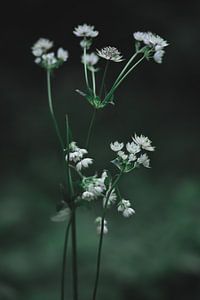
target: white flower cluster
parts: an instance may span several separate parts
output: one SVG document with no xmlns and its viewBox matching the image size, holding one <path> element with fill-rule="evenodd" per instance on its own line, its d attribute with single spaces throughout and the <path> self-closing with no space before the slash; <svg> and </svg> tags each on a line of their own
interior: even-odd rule
<svg viewBox="0 0 200 300">
<path fill-rule="evenodd" d="M 83 54 L 82 57 L 82 63 L 87 65 L 87 68 L 92 71 L 92 70 L 96 71 L 97 69 L 94 68 L 94 64 L 95 65 L 98 63 L 99 59 L 99 58 L 95 53 L 91 53 L 89 54 Z"/>
<path fill-rule="evenodd" d="M 41 38 L 33 45 L 32 50 L 32 54 L 36 57 L 35 59 L 35 63 L 38 64 L 47 69 L 51 69 L 59 67 L 62 64 L 66 61 L 67 61 L 69 54 L 68 56 L 68 51 L 67 51 L 62 48 L 60 48 L 58 49 L 56 54 L 53 52 L 48 52 L 53 46 L 53 42 L 49 40 L 44 38 Z"/>
<path fill-rule="evenodd" d="M 75 28 L 73 32 L 77 37 L 81 37 L 83 38 L 80 43 L 80 46 L 84 49 L 89 49 L 91 47 L 92 43 L 92 39 L 98 36 L 99 32 L 95 30 L 94 31 L 94 26 L 85 24 L 81 25 L 79 25 Z"/>
<path fill-rule="evenodd" d="M 153 151 L 156 149 L 150 144 L 152 143 L 149 139 L 149 138 L 142 135 L 138 136 L 135 134 L 132 138 L 133 141 L 126 144 L 126 148 L 127 152 L 122 151 L 124 147 L 124 143 L 120 143 L 117 141 L 113 143 L 110 144 L 111 150 L 118 153 L 117 154 L 117 158 L 113 161 L 112 162 L 119 168 L 125 172 L 129 172 L 130 171 L 134 168 L 140 166 L 138 165 L 143 165 L 144 167 L 149 168 L 150 166 L 150 161 L 146 153 L 141 153 L 140 152 L 143 150 L 149 151 Z M 139 152 L 141 156 L 137 156 Z"/>
<path fill-rule="evenodd" d="M 72 162 L 75 163 L 75 167 L 77 171 L 81 171 L 83 168 L 87 168 L 89 165 L 93 163 L 93 159 L 89 158 L 83 158 L 84 155 L 88 153 L 86 149 L 82 149 L 77 146 L 76 143 L 77 142 L 71 142 L 69 146 L 69 151 L 70 149 L 69 155 L 69 159 L 68 157 L 68 153 L 65 157 L 66 161 Z"/>
<path fill-rule="evenodd" d="M 96 225 L 97 223 L 97 234 L 100 234 L 101 233 L 102 221 L 102 217 L 98 216 L 100 217 L 97 217 L 95 220 Z M 108 233 L 107 222 L 104 218 L 103 234 L 107 234 Z"/>
<path fill-rule="evenodd" d="M 118 205 L 118 211 L 121 212 L 122 212 L 123 216 L 127 218 L 128 217 L 129 217 L 135 213 L 135 210 L 129 206 L 131 206 L 131 205 L 129 200 L 122 199 Z"/>
<path fill-rule="evenodd" d="M 99 197 L 103 196 L 106 189 L 105 181 L 107 177 L 107 173 L 105 170 L 100 177 L 95 176 L 97 175 L 90 177 L 84 177 L 82 181 L 82 187 L 84 191 L 81 196 L 82 199 L 85 200 L 89 201 L 89 202 L 98 198 Z"/>
<path fill-rule="evenodd" d="M 135 32 L 133 35 L 136 41 L 142 42 L 146 45 L 151 49 L 152 49 L 154 53 L 153 57 L 156 63 L 162 63 L 162 61 L 165 51 L 163 50 L 166 46 L 170 45 L 165 40 L 158 35 L 154 34 L 150 32 Z"/>
<path fill-rule="evenodd" d="M 123 61 L 122 55 L 121 54 L 118 50 L 117 48 L 108 46 L 109 47 L 106 47 L 100 50 L 97 49 L 97 54 L 101 57 L 107 60 L 110 60 L 115 62 L 119 62 Z"/>
</svg>

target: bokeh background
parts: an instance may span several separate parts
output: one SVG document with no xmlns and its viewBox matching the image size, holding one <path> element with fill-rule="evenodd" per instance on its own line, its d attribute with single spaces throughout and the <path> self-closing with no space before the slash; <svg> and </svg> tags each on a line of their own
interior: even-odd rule
<svg viewBox="0 0 200 300">
<path fill-rule="evenodd" d="M 30 49 L 33 43 L 41 36 L 54 40 L 56 46 L 62 46 L 70 51 L 70 60 L 55 73 L 53 80 L 53 92 L 57 116 L 63 129 L 65 112 L 69 114 L 74 137 L 80 145 L 84 144 L 88 124 L 92 109 L 81 96 L 75 93 L 76 88 L 84 89 L 83 72 L 80 62 L 79 40 L 71 33 L 75 25 L 85 22 L 94 25 L 100 31 L 94 49 L 109 45 L 118 47 L 127 59 L 133 51 L 133 32 L 139 30 L 150 30 L 159 34 L 170 42 L 162 66 L 152 62 L 146 62 L 137 69 L 119 89 L 116 95 L 116 105 L 108 107 L 98 113 L 90 153 L 95 159 L 95 169 L 113 168 L 109 162 L 113 157 L 108 144 L 114 140 L 127 140 L 135 132 L 150 136 L 156 146 L 156 152 L 152 154 L 152 169 L 140 170 L 125 177 L 121 183 L 121 191 L 125 198 L 132 200 L 136 213 L 134 217 L 128 220 L 121 217 L 117 212 L 109 213 L 109 234 L 105 237 L 102 271 L 98 299 L 133 300 L 147 300 L 200 299 L 200 243 L 199 128 L 199 99 L 200 1 L 192 1 L 184 5 L 182 1 L 129 1 L 68 1 L 24 0 L 4 2 L 3 13 L 5 18 L 1 20 L 0 67 L 1 81 L 1 109 L 0 113 L 1 131 L 0 232 L 0 300 L 54 300 L 59 298 L 61 260 L 65 223 L 53 224 L 49 217 L 54 214 L 56 204 L 61 198 L 58 185 L 62 180 L 62 166 L 57 142 L 48 112 L 45 75 L 44 71 L 34 64 Z M 98 209 L 79 210 L 78 233 L 79 238 L 80 300 L 90 299 L 94 276 L 97 241 L 94 219 L 98 213 Z M 113 64 L 108 77 L 108 85 L 121 69 L 120 64 Z M 71 298 L 70 254 L 67 262 L 69 273 L 66 285 L 68 290 L 67 300 Z"/>
</svg>

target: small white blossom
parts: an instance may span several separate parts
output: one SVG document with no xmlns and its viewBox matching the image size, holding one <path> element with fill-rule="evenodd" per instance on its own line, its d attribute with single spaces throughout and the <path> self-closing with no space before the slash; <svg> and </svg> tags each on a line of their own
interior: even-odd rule
<svg viewBox="0 0 200 300">
<path fill-rule="evenodd" d="M 132 154 L 136 154 L 137 153 L 141 151 L 139 150 L 141 150 L 139 145 L 134 143 L 134 142 L 129 143 L 129 141 L 126 145 L 126 148 L 128 152 Z"/>
<path fill-rule="evenodd" d="M 57 58 L 56 58 L 54 53 L 52 51 L 51 53 L 45 54 L 42 55 L 43 62 L 48 66 L 51 67 L 57 63 Z"/>
<path fill-rule="evenodd" d="M 93 159 L 89 158 L 85 158 L 83 159 L 79 162 L 77 163 L 76 167 L 77 171 L 81 171 L 82 168 L 86 168 L 91 164 L 93 163 Z"/>
<path fill-rule="evenodd" d="M 85 24 L 81 25 L 79 25 L 75 28 L 73 32 L 76 36 L 81 37 L 89 37 L 93 38 L 97 36 L 99 33 L 98 31 L 94 30 L 94 26 L 89 25 Z"/>
<path fill-rule="evenodd" d="M 63 48 L 59 48 L 57 52 L 57 58 L 63 61 L 67 61 L 67 60 L 69 56 L 68 51 L 64 50 Z"/>
<path fill-rule="evenodd" d="M 134 138 L 132 136 L 132 138 L 134 142 L 135 143 L 143 149 L 149 151 L 154 151 L 155 149 L 155 147 L 151 146 L 151 142 L 152 143 L 150 139 L 149 141 L 149 138 L 142 135 L 138 136 L 135 133 Z"/>
<path fill-rule="evenodd" d="M 130 207 L 131 205 L 129 200 L 122 199 L 118 206 L 118 210 L 120 213 L 121 211 L 124 217 L 128 217 L 135 213 L 134 209 Z"/>
<path fill-rule="evenodd" d="M 159 51 L 155 52 L 153 57 L 155 61 L 156 62 L 160 64 L 162 63 L 162 61 L 165 51 L 163 50 L 157 50 Z"/>
<path fill-rule="evenodd" d="M 123 160 L 126 160 L 128 157 L 128 155 L 123 152 L 125 151 L 120 151 L 117 153 L 119 157 Z"/>
<path fill-rule="evenodd" d="M 106 47 L 100 50 L 97 49 L 97 54 L 101 57 L 107 60 L 111 60 L 115 62 L 119 62 L 123 61 L 122 57 L 123 57 L 120 52 L 119 52 L 117 48 L 113 47 L 109 47 L 111 46 L 107 47 Z"/>
<path fill-rule="evenodd" d="M 39 57 L 38 56 L 35 60 L 36 65 L 37 64 L 40 64 L 41 62 L 41 58 Z"/>
<path fill-rule="evenodd" d="M 150 168 L 150 161 L 147 155 L 145 154 L 147 153 L 143 154 L 137 159 L 137 163 L 140 164 L 142 164 L 144 167 L 149 168 Z"/>
<path fill-rule="evenodd" d="M 111 151 L 112 150 L 116 152 L 120 151 L 124 146 L 124 144 L 122 143 L 117 142 L 119 141 L 115 141 L 115 142 L 110 144 Z"/>
<path fill-rule="evenodd" d="M 82 198 L 84 200 L 90 201 L 96 198 L 95 197 L 95 196 L 92 192 L 86 191 L 84 193 L 83 191 Z"/>
<path fill-rule="evenodd" d="M 50 49 L 53 47 L 53 42 L 49 40 L 44 38 L 41 38 L 33 45 L 32 50 L 33 55 L 38 57 L 39 56 L 40 56 L 45 53 Z"/>
<path fill-rule="evenodd" d="M 98 217 L 95 219 L 95 223 L 97 224 L 97 234 L 101 234 L 102 221 L 102 217 Z M 107 222 L 104 218 L 103 234 L 107 234 L 108 233 Z"/>
<path fill-rule="evenodd" d="M 65 209 L 60 210 L 55 216 L 51 217 L 51 220 L 54 222 L 62 222 L 68 219 L 68 215 L 69 216 L 71 212 L 69 208 L 65 208 Z"/>
<path fill-rule="evenodd" d="M 99 57 L 94 53 L 90 53 L 92 54 L 87 54 L 82 56 L 82 63 L 84 63 L 89 66 L 93 66 L 98 63 Z"/>
<path fill-rule="evenodd" d="M 129 162 L 132 162 L 136 160 L 137 159 L 136 155 L 135 155 L 131 153 L 129 156 Z"/>
</svg>

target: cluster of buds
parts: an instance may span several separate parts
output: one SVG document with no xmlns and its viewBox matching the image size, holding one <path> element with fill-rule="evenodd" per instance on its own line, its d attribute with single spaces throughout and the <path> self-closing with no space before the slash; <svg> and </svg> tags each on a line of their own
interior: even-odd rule
<svg viewBox="0 0 200 300">
<path fill-rule="evenodd" d="M 53 52 L 49 52 L 50 49 L 52 49 L 54 43 L 53 42 L 49 40 L 44 38 L 40 38 L 32 47 L 32 53 L 35 57 L 35 63 L 48 70 L 51 70 L 57 68 L 63 64 L 68 58 L 68 51 L 64 50 L 63 48 L 59 48 L 57 51 L 57 53 Z"/>
<path fill-rule="evenodd" d="M 128 142 L 126 145 L 126 151 L 125 153 L 124 147 L 125 147 L 124 143 L 120 143 L 116 140 L 115 142 L 110 144 L 111 150 L 112 150 L 117 153 L 117 158 L 116 158 L 111 162 L 115 165 L 123 172 L 129 172 L 135 168 L 140 166 L 141 165 L 142 165 L 147 168 L 151 167 L 150 166 L 150 161 L 146 153 L 143 153 L 143 151 L 153 151 L 156 149 L 150 144 L 152 143 L 149 139 L 149 138 L 142 135 L 137 137 L 136 133 L 132 138 L 132 142 Z"/>
</svg>

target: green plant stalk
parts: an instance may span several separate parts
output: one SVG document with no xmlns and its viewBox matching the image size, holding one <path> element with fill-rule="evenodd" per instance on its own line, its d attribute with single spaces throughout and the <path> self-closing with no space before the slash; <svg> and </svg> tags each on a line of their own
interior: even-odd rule
<svg viewBox="0 0 200 300">
<path fill-rule="evenodd" d="M 91 137 L 92 129 L 94 125 L 96 114 L 96 108 L 94 108 L 93 112 L 89 126 L 89 127 L 86 140 L 86 149 L 88 150 L 90 142 Z"/>
<path fill-rule="evenodd" d="M 106 213 L 107 206 L 109 198 L 113 190 L 117 184 L 121 177 L 123 173 L 123 171 L 121 171 L 118 175 L 117 177 L 111 186 L 106 198 L 105 205 L 104 204 L 103 214 L 101 222 L 101 229 L 99 242 L 97 258 L 97 264 L 96 271 L 95 282 L 94 287 L 92 300 L 96 300 L 97 291 L 99 282 L 100 273 L 101 259 L 103 242 L 104 230 L 104 224 Z"/>
<path fill-rule="evenodd" d="M 68 157 L 67 162 L 68 180 L 69 188 L 71 203 L 71 230 L 72 250 L 72 264 L 73 284 L 73 298 L 74 300 L 78 300 L 78 276 L 77 257 L 77 244 L 76 239 L 77 241 L 76 232 L 76 206 L 74 200 L 74 190 L 72 178 L 71 174 L 71 170 L 69 164 L 69 142 L 70 144 L 69 135 L 69 122 L 67 114 L 66 116 L 66 123 L 67 139 L 67 143 Z"/>
<path fill-rule="evenodd" d="M 107 60 L 106 63 L 102 79 L 101 86 L 99 94 L 100 99 L 101 97 L 103 92 L 103 88 L 104 86 L 107 73 L 109 64 L 109 60 Z"/>
<path fill-rule="evenodd" d="M 88 89 L 89 89 L 89 83 L 88 78 L 87 65 L 85 59 L 84 59 L 84 71 L 86 84 Z M 85 46 L 84 48 L 84 54 L 83 52 L 84 57 L 85 58 L 87 53 L 86 48 Z"/>
<path fill-rule="evenodd" d="M 92 78 L 93 92 L 95 98 L 96 96 L 96 84 L 95 75 L 95 71 L 94 70 L 90 71 L 92 72 Z"/>
<path fill-rule="evenodd" d="M 61 280 L 61 300 L 64 300 L 65 298 L 65 281 L 66 265 L 67 250 L 68 244 L 69 232 L 71 224 L 71 219 L 70 219 L 67 225 L 66 229 L 64 242 L 63 255 L 62 265 Z"/>
<path fill-rule="evenodd" d="M 62 150 L 63 152 L 64 147 L 64 143 L 62 138 L 60 132 L 56 118 L 54 112 L 52 100 L 51 85 L 51 80 L 50 75 L 51 77 L 51 71 L 49 70 L 47 70 L 47 86 L 48 96 L 48 100 L 50 112 L 52 118 L 56 133 L 60 143 Z"/>
</svg>

